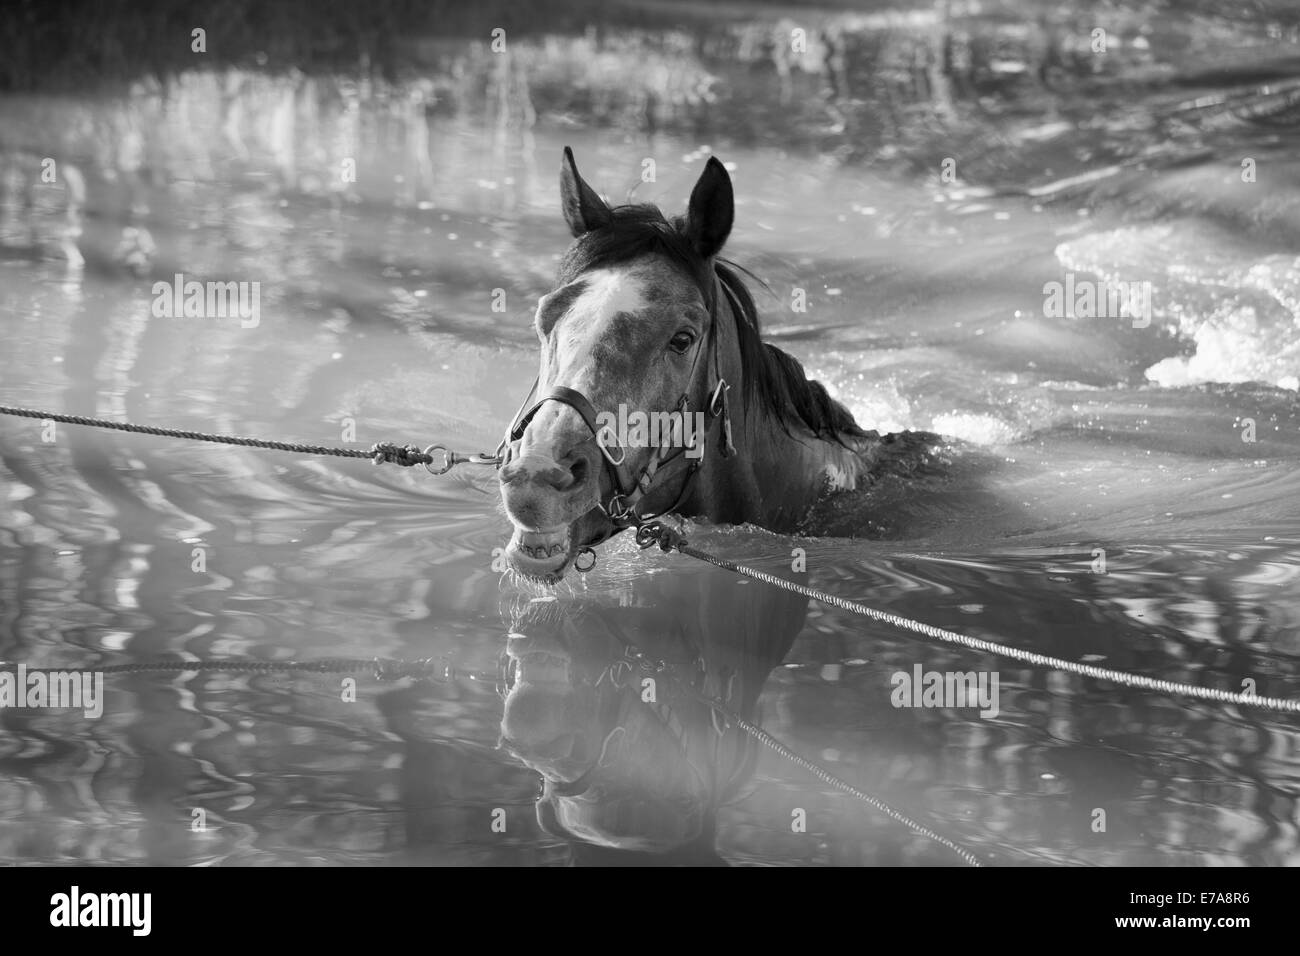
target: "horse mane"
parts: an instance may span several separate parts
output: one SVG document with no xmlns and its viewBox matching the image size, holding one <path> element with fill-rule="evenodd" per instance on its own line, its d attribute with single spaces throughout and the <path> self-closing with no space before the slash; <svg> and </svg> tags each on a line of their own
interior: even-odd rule
<svg viewBox="0 0 1300 956">
<path fill-rule="evenodd" d="M 762 407 L 789 435 L 791 426 L 807 428 L 814 436 L 843 443 L 843 439 L 865 436 L 846 407 L 831 398 L 822 384 L 808 378 L 801 364 L 786 352 L 762 340 L 757 307 L 739 273 L 753 274 L 727 259 L 701 257 L 686 236 L 682 216 L 668 220 L 657 207 L 649 204 L 631 204 L 611 208 L 612 221 L 579 237 L 562 258 L 559 270 L 560 283 L 568 283 L 589 270 L 622 264 L 650 254 L 661 254 L 693 280 L 701 290 L 711 315 L 717 315 L 714 277 L 720 282 L 732 304 L 744 378 L 746 402 Z"/>
</svg>

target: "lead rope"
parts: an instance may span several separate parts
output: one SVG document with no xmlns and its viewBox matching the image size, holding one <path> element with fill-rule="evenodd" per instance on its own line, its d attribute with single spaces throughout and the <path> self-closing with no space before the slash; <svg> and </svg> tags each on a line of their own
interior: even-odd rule
<svg viewBox="0 0 1300 956">
<path fill-rule="evenodd" d="M 1300 700 L 1271 697 L 1202 687 L 1149 677 L 1064 659 L 957 633 L 880 610 L 784 579 L 776 575 L 722 558 L 689 545 L 679 531 L 657 522 L 637 528 L 637 542 L 643 549 L 656 544 L 665 552 L 673 550 L 721 568 L 871 619 L 943 642 L 1021 661 L 1035 666 L 1051 668 L 1118 684 L 1173 695 L 1289 713 L 1300 713 Z"/>
<path fill-rule="evenodd" d="M 443 474 L 457 464 L 499 464 L 499 457 L 485 454 L 462 456 L 441 445 L 431 445 L 422 450 L 417 445 L 399 445 L 393 442 L 379 442 L 366 449 L 347 448 L 268 440 L 142 425 L 10 406 L 0 405 L 0 414 L 109 429 L 120 431 L 306 454 L 349 458 L 368 459 L 375 463 L 393 463 L 405 467 L 424 465 L 432 474 Z M 443 467 L 436 469 L 428 467 L 439 459 L 433 452 L 440 452 L 443 457 Z"/>
</svg>

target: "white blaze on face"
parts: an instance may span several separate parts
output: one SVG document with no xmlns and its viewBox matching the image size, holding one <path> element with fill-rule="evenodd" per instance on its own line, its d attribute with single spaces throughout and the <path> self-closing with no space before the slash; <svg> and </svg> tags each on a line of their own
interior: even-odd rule
<svg viewBox="0 0 1300 956">
<path fill-rule="evenodd" d="M 621 313 L 638 314 L 647 308 L 648 303 L 644 295 L 644 278 L 634 273 L 611 269 L 600 269 L 584 274 L 585 290 L 569 308 L 562 332 L 564 346 L 576 349 L 601 337 L 615 317 Z M 570 387 L 589 387 L 594 383 L 582 381 Z"/>
<path fill-rule="evenodd" d="M 603 321 L 620 312 L 638 313 L 648 305 L 643 294 L 643 277 L 635 273 L 603 268 L 586 274 L 587 288 L 583 295 L 579 297 L 573 311 L 586 315 L 598 315 Z"/>
<path fill-rule="evenodd" d="M 609 335 L 611 325 L 619 314 L 640 314 L 649 305 L 643 293 L 647 277 L 622 270 L 600 269 L 582 275 L 583 292 L 570 302 L 564 316 L 545 316 L 546 299 L 539 306 L 539 318 L 554 319 L 551 359 L 544 359 L 543 378 L 579 391 L 599 403 L 597 372 L 589 358 L 596 344 Z M 562 507 L 531 508 L 533 525 L 529 531 L 517 523 L 509 552 L 511 566 L 526 575 L 552 582 L 557 580 L 572 559 L 576 549 L 572 525 L 581 515 L 565 513 L 573 507 L 571 500 Z M 549 402 L 534 419 L 520 447 L 550 458 L 553 453 L 551 439 L 547 437 L 548 412 L 552 422 L 558 414 L 574 414 L 566 405 Z M 583 510 L 596 504 L 594 488 L 591 505 L 583 505 Z"/>
</svg>

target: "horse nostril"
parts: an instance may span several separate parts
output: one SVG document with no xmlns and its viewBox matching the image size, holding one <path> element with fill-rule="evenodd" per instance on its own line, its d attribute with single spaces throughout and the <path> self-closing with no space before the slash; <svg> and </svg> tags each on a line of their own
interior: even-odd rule
<svg viewBox="0 0 1300 956">
<path fill-rule="evenodd" d="M 502 484 L 522 490 L 530 487 L 568 494 L 572 492 L 585 490 L 592 477 L 592 456 L 580 449 L 576 449 L 558 460 L 542 455 L 525 456 L 503 466 L 499 474 Z"/>
<path fill-rule="evenodd" d="M 542 482 L 556 491 L 565 492 L 571 491 L 577 482 L 571 467 L 562 462 L 544 472 L 538 476 Z"/>
<path fill-rule="evenodd" d="M 541 454 L 522 457 L 504 466 L 500 473 L 500 480 L 504 485 L 522 488 L 530 486 L 548 487 L 556 491 L 567 491 L 573 482 L 569 467 Z"/>
<path fill-rule="evenodd" d="M 572 464 L 569 469 L 570 474 L 572 478 L 572 487 L 579 488 L 585 484 L 589 473 L 589 463 L 585 456 L 579 456 Z"/>
</svg>

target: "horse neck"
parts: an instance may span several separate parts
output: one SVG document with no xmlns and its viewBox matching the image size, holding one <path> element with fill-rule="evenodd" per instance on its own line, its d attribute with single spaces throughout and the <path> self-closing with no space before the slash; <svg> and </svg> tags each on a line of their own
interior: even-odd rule
<svg viewBox="0 0 1300 956">
<path fill-rule="evenodd" d="M 747 440 L 744 444 L 737 443 L 738 457 L 746 460 L 756 488 L 760 505 L 756 517 L 746 518 L 774 531 L 794 531 L 811 508 L 827 491 L 855 488 L 865 469 L 862 459 L 853 451 L 838 443 L 813 435 L 807 428 L 789 426 L 789 432 L 765 410 L 761 409 L 749 416 L 744 429 Z"/>
<path fill-rule="evenodd" d="M 699 478 L 699 488 L 691 502 L 695 514 L 718 522 L 733 523 L 752 522 L 774 531 L 793 531 L 820 497 L 830 488 L 854 488 L 867 469 L 861 455 L 837 442 L 818 437 L 802 425 L 784 427 L 764 406 L 751 407 L 745 397 L 746 384 L 741 363 L 737 319 L 726 296 L 721 296 L 718 308 L 719 364 L 722 376 L 730 386 L 730 408 L 735 454 L 725 459 L 720 456 L 721 435 L 716 433 Z"/>
</svg>

